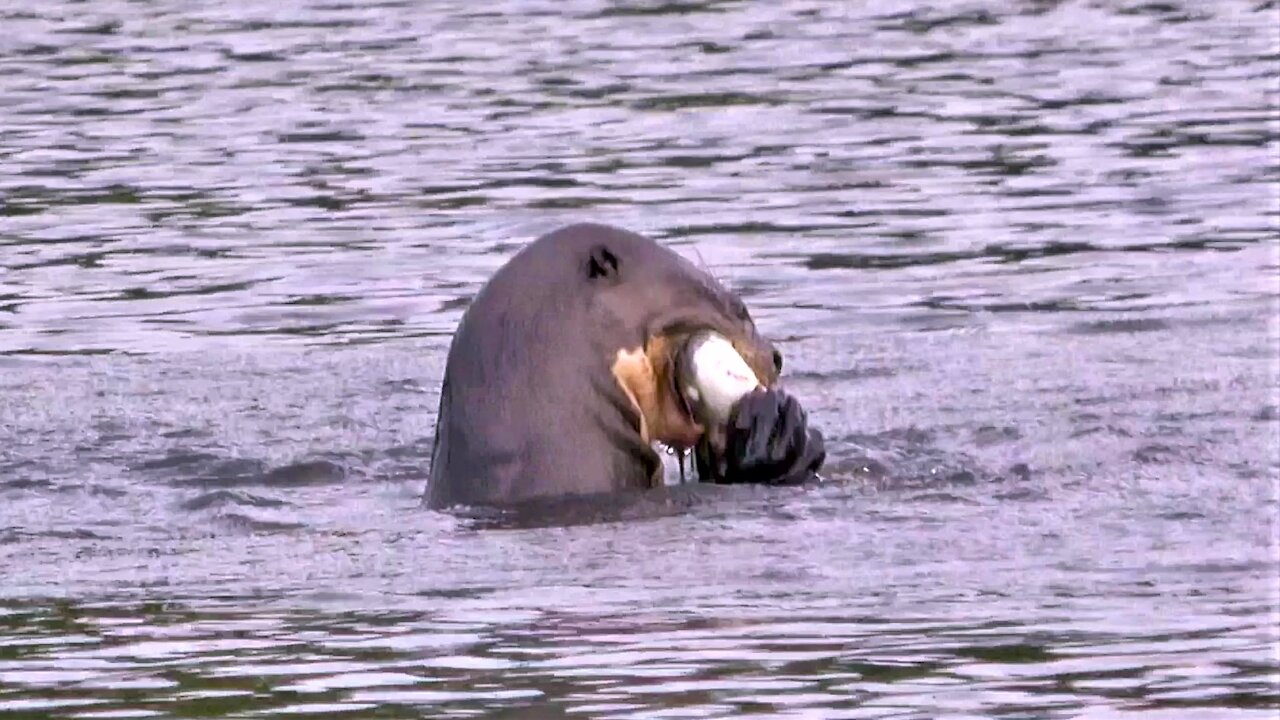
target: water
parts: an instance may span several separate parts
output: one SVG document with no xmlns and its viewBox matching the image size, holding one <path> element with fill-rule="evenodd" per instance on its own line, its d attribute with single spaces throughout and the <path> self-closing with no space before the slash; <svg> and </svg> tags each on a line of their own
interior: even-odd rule
<svg viewBox="0 0 1280 720">
<path fill-rule="evenodd" d="M 1273 718 L 1280 705 L 1280 397 L 1280 70 L 1280 8 L 1274 1 L 905 3 L 741 2 L 103 2 L 0 7 L 0 702 L 2 717 L 726 717 L 908 717 Z M 420 508 L 444 351 L 467 298 L 526 239 L 576 219 L 602 220 L 647 233 L 699 260 L 739 290 L 787 355 L 788 382 L 830 439 L 829 484 L 815 489 L 678 489 L 625 513 L 624 522 L 494 530 Z"/>
</svg>

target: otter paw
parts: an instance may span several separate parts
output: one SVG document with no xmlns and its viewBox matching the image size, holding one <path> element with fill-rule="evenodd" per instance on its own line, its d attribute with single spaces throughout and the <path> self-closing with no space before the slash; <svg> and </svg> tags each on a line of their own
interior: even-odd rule
<svg viewBox="0 0 1280 720">
<path fill-rule="evenodd" d="M 825 460 L 825 447 L 822 435 L 818 430 L 809 428 L 805 411 L 797 400 L 780 390 L 757 390 L 743 397 L 732 410 L 727 428 L 724 475 L 721 481 L 726 483 L 787 484 L 800 484 L 812 479 Z"/>
</svg>

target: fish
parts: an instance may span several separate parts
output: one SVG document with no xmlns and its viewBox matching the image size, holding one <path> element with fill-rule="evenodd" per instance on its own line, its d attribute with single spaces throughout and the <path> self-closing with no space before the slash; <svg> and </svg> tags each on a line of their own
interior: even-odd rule
<svg viewBox="0 0 1280 720">
<path fill-rule="evenodd" d="M 678 364 L 679 389 L 694 417 L 710 429 L 720 429 L 727 425 L 734 405 L 745 395 L 763 386 L 757 376 L 727 338 L 714 332 L 703 331 L 690 336 L 681 353 L 683 361 Z"/>
</svg>

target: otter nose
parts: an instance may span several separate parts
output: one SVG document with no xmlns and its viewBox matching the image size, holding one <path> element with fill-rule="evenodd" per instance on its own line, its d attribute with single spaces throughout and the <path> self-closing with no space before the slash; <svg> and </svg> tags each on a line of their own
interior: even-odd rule
<svg viewBox="0 0 1280 720">
<path fill-rule="evenodd" d="M 775 348 L 772 353 L 775 370 L 780 376 L 783 368 L 783 356 L 780 350 Z"/>
</svg>

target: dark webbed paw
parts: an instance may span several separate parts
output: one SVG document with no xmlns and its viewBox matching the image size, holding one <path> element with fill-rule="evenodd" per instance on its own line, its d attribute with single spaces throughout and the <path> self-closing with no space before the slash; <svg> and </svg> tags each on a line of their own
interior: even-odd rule
<svg viewBox="0 0 1280 720">
<path fill-rule="evenodd" d="M 780 485 L 804 483 L 812 479 L 825 460 L 825 445 L 820 431 L 808 427 L 806 414 L 798 401 L 780 390 L 758 390 L 743 397 L 734 407 L 728 422 L 723 462 L 711 467 L 714 483 L 746 483 Z"/>
</svg>

